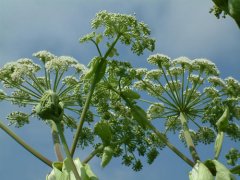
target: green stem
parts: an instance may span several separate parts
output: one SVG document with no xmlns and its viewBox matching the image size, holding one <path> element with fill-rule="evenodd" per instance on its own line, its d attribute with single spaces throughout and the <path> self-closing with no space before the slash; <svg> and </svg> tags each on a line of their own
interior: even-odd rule
<svg viewBox="0 0 240 180">
<path fill-rule="evenodd" d="M 75 134 L 71 150 L 71 156 L 73 156 L 77 145 L 78 140 L 80 136 L 84 122 L 87 112 L 89 108 L 90 102 L 94 91 L 97 83 L 98 83 L 98 77 L 101 72 L 102 68 L 102 67 L 108 56 L 116 44 L 119 39 L 121 35 L 118 35 L 110 47 L 105 54 L 98 66 L 94 75 L 93 81 L 90 88 L 89 93 L 86 100 L 82 113 L 81 112 L 80 122 L 77 128 L 76 134 Z"/>
<path fill-rule="evenodd" d="M 32 154 L 47 165 L 52 168 L 52 161 L 51 161 L 38 152 L 30 146 L 27 144 L 18 136 L 13 132 L 6 126 L 0 121 L 0 128 L 2 129 L 10 136 L 18 143 L 29 152 Z"/>
<path fill-rule="evenodd" d="M 58 133 L 57 127 L 54 121 L 50 121 L 51 125 L 51 126 L 52 131 L 51 132 L 54 145 L 54 150 L 57 157 L 58 161 L 62 162 L 64 158 L 63 158 L 60 145 L 60 141 Z"/>
<path fill-rule="evenodd" d="M 193 162 L 188 158 L 181 152 L 172 144 L 171 144 L 163 134 L 159 132 L 157 128 L 155 128 L 155 126 L 147 119 L 146 119 L 139 114 L 138 118 L 139 117 L 142 117 L 143 118 L 142 121 L 145 121 L 146 125 L 147 123 L 148 128 L 152 130 L 165 145 L 166 143 L 166 146 L 170 149 L 183 160 L 192 167 L 196 164 Z M 134 107 L 134 104 L 123 96 L 122 97 L 127 104 L 130 108 Z M 138 113 L 137 111 L 136 113 Z"/>
<path fill-rule="evenodd" d="M 148 127 L 156 134 L 159 139 L 165 143 L 167 147 L 171 150 L 184 161 L 189 165 L 192 167 L 194 167 L 195 163 L 193 162 L 181 152 L 172 144 L 170 143 L 164 135 L 159 132 L 157 128 L 155 128 L 148 120 Z"/>
<path fill-rule="evenodd" d="M 71 167 L 72 170 L 76 179 L 77 180 L 81 180 L 81 179 L 80 175 L 79 175 L 76 167 L 72 158 L 69 150 L 68 147 L 65 137 L 63 133 L 63 131 L 60 123 L 56 123 L 57 129 L 60 136 L 63 147 L 64 150 L 68 160 L 69 160 Z"/>
<path fill-rule="evenodd" d="M 104 146 L 102 145 L 101 145 L 98 147 L 87 156 L 82 162 L 84 164 L 88 163 L 96 154 L 103 150 Z"/>
<path fill-rule="evenodd" d="M 184 133 L 185 141 L 186 139 L 187 146 L 190 152 L 195 163 L 197 163 L 198 159 L 199 161 L 200 159 L 197 152 L 195 148 L 195 146 L 191 137 L 187 122 L 187 119 L 185 115 L 181 112 L 180 115 L 180 119 Z"/>
</svg>

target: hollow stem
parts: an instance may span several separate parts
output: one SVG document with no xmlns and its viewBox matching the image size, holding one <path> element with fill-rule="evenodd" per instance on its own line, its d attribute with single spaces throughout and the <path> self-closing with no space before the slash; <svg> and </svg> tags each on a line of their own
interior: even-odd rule
<svg viewBox="0 0 240 180">
<path fill-rule="evenodd" d="M 61 150 L 60 140 L 59 137 L 57 127 L 54 121 L 51 121 L 51 127 L 52 131 L 51 132 L 54 145 L 54 149 L 56 156 L 58 160 L 58 161 L 62 162 L 64 158 L 63 157 Z"/>
<path fill-rule="evenodd" d="M 4 131 L 18 143 L 29 152 L 40 160 L 47 165 L 52 168 L 52 161 L 51 161 L 45 157 L 41 154 L 26 143 L 18 136 L 13 132 L 6 126 L 0 121 L 0 128 Z"/>
<path fill-rule="evenodd" d="M 196 150 L 188 127 L 187 120 L 186 116 L 182 113 L 180 113 L 180 119 L 182 126 L 184 134 L 184 137 L 186 141 L 187 146 L 195 163 L 197 163 L 198 159 L 199 161 L 200 159 Z"/>
<path fill-rule="evenodd" d="M 62 144 L 63 148 L 68 159 L 70 163 L 71 167 L 72 170 L 76 179 L 77 180 L 81 180 L 81 179 L 80 175 L 79 175 L 76 167 L 72 158 L 69 150 L 68 147 L 65 137 L 63 133 L 63 131 L 60 123 L 56 123 L 57 128 Z"/>
</svg>

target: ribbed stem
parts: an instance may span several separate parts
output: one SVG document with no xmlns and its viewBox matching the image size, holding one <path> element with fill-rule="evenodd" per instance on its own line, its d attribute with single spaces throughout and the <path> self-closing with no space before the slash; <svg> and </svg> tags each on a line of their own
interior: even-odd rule
<svg viewBox="0 0 240 180">
<path fill-rule="evenodd" d="M 60 140 L 59 137 L 57 127 L 54 121 L 51 121 L 51 127 L 52 131 L 51 132 L 54 145 L 54 150 L 57 157 L 58 161 L 62 162 L 64 158 L 63 158 L 61 150 Z"/>
<path fill-rule="evenodd" d="M 65 137 L 63 133 L 63 131 L 60 123 L 56 123 L 57 129 L 60 136 L 63 147 L 64 150 L 67 157 L 69 161 L 71 166 L 71 170 L 72 170 L 76 179 L 77 180 L 81 180 L 81 179 L 80 175 L 79 175 L 76 167 L 72 158 L 69 150 L 68 147 Z"/>
<path fill-rule="evenodd" d="M 199 161 L 200 159 L 196 150 L 188 127 L 187 120 L 186 116 L 182 113 L 180 113 L 180 119 L 182 126 L 184 134 L 184 137 L 188 148 L 190 152 L 195 163 L 197 163 L 198 159 Z"/>
</svg>

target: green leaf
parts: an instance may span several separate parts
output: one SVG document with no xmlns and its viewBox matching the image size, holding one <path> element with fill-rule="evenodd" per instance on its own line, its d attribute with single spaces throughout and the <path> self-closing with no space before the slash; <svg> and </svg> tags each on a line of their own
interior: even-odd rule
<svg viewBox="0 0 240 180">
<path fill-rule="evenodd" d="M 131 109 L 132 115 L 134 120 L 136 120 L 141 127 L 145 129 L 146 129 L 148 124 L 148 120 L 146 112 L 140 107 L 136 105 L 130 105 L 129 103 L 129 105 Z"/>
<path fill-rule="evenodd" d="M 53 168 L 53 169 L 50 174 L 46 176 L 46 180 L 75 180 L 75 177 L 71 169 L 71 167 L 70 163 L 68 159 L 66 159 L 62 162 L 55 162 L 52 164 Z M 98 179 L 94 173 L 92 171 L 89 165 L 82 165 L 82 164 L 79 159 L 80 158 L 78 158 L 74 160 L 74 163 L 80 176 L 82 180 L 98 180 Z"/>
<path fill-rule="evenodd" d="M 108 122 L 103 120 L 101 121 L 100 121 L 97 123 L 96 124 L 94 128 L 94 130 L 95 134 L 96 134 L 100 137 L 102 141 L 105 145 L 109 145 L 112 138 L 111 128 Z"/>
<path fill-rule="evenodd" d="M 102 34 L 97 34 L 96 39 L 96 43 L 98 44 L 102 41 L 103 37 Z"/>
<path fill-rule="evenodd" d="M 225 131 L 228 125 L 229 111 L 229 110 L 228 106 L 226 106 L 223 114 L 216 123 L 217 129 L 218 127 L 218 131 Z"/>
<path fill-rule="evenodd" d="M 230 171 L 231 173 L 240 175 L 240 165 L 236 166 L 234 168 L 230 169 Z"/>
<path fill-rule="evenodd" d="M 218 132 L 215 142 L 215 144 L 214 148 L 215 154 L 214 158 L 217 159 L 218 159 L 219 156 L 221 151 L 224 137 L 224 132 Z"/>
<path fill-rule="evenodd" d="M 140 97 L 140 95 L 134 91 L 128 88 L 129 89 L 126 89 L 121 92 L 123 96 L 127 97 L 125 98 L 135 99 L 139 99 Z"/>
<path fill-rule="evenodd" d="M 90 62 L 88 66 L 90 67 L 89 71 L 85 74 L 85 79 L 91 79 L 89 78 L 93 77 L 94 73 L 95 73 L 98 66 L 100 62 L 101 58 L 99 57 L 94 57 Z"/>
<path fill-rule="evenodd" d="M 196 163 L 192 170 L 189 174 L 189 180 L 214 180 L 214 178 L 210 171 L 209 170 L 202 162 L 198 161 L 197 164 Z"/>
<path fill-rule="evenodd" d="M 110 146 L 106 146 L 104 149 L 102 157 L 101 166 L 104 167 L 111 161 L 113 155 L 113 151 L 111 147 Z"/>
<path fill-rule="evenodd" d="M 240 27 L 240 0 L 228 0 L 228 5 L 229 13 L 234 19 L 238 25 L 239 29 Z"/>
<path fill-rule="evenodd" d="M 235 178 L 232 174 L 228 168 L 227 168 L 222 164 L 218 161 L 216 160 L 212 160 L 213 164 L 214 163 L 216 171 L 216 179 L 214 180 L 235 180 Z"/>
</svg>

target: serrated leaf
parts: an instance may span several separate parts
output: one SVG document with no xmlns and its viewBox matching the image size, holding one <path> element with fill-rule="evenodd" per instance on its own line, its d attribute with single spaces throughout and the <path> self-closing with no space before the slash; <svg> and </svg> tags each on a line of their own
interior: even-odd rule
<svg viewBox="0 0 240 180">
<path fill-rule="evenodd" d="M 102 157 L 101 166 L 104 167 L 111 161 L 113 155 L 113 151 L 111 147 L 110 146 L 106 146 L 104 149 Z"/>
<path fill-rule="evenodd" d="M 198 161 L 193 168 L 191 172 L 190 170 L 189 176 L 189 180 L 214 180 L 214 178 L 210 171 L 209 170 L 202 162 Z"/>
<path fill-rule="evenodd" d="M 217 135 L 215 142 L 215 144 L 214 148 L 215 154 L 214 158 L 217 159 L 218 159 L 219 156 L 221 151 L 224 137 L 224 132 L 219 132 Z"/>
</svg>

